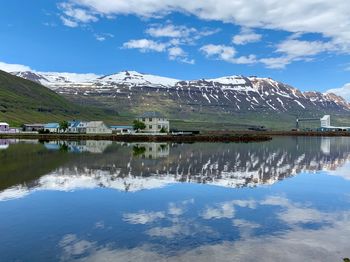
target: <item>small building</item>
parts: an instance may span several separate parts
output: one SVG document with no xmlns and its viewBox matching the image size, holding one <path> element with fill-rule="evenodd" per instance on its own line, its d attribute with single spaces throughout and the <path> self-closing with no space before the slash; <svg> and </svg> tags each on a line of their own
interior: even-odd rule
<svg viewBox="0 0 350 262">
<path fill-rule="evenodd" d="M 73 120 L 68 122 L 68 128 L 67 132 L 70 133 L 78 133 L 82 134 L 86 133 L 87 122 L 77 120 Z"/>
<path fill-rule="evenodd" d="M 11 129 L 10 128 L 9 124 L 4 122 L 0 122 L 0 132 L 7 132 Z"/>
<path fill-rule="evenodd" d="M 111 129 L 113 133 L 120 134 L 131 134 L 135 131 L 134 130 L 133 126 L 125 126 L 121 125 L 123 126 L 110 126 L 110 130 Z"/>
<path fill-rule="evenodd" d="M 46 132 L 55 133 L 59 133 L 60 131 L 60 124 L 58 123 L 48 123 L 44 125 L 44 131 Z"/>
<path fill-rule="evenodd" d="M 103 121 L 89 121 L 91 122 L 87 122 L 86 129 L 86 133 L 89 134 L 112 134 L 112 130 L 105 125 Z"/>
<path fill-rule="evenodd" d="M 36 132 L 40 131 L 44 129 L 44 124 L 24 124 L 23 127 L 23 131 L 28 132 Z"/>
<path fill-rule="evenodd" d="M 169 132 L 170 128 L 169 122 L 161 113 L 157 112 L 146 112 L 141 115 L 137 117 L 137 120 L 144 123 L 146 127 L 143 131 L 143 132 L 152 133 L 159 133 L 163 130 L 167 133 Z"/>
<path fill-rule="evenodd" d="M 325 115 L 320 119 L 321 125 L 321 127 L 329 127 L 330 125 L 330 115 Z"/>
<path fill-rule="evenodd" d="M 334 132 L 338 131 L 337 132 L 341 131 L 344 132 L 348 132 L 350 131 L 350 127 L 340 126 L 332 126 L 330 122 L 330 115 L 325 115 L 320 119 L 321 123 L 321 127 L 317 129 L 319 131 Z"/>
</svg>

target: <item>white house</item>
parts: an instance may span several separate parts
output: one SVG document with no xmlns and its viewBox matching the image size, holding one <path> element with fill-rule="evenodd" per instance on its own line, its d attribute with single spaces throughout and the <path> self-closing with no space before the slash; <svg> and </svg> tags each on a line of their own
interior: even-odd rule
<svg viewBox="0 0 350 262">
<path fill-rule="evenodd" d="M 133 126 L 110 126 L 110 127 L 114 133 L 119 134 L 130 134 L 134 133 L 134 129 Z"/>
<path fill-rule="evenodd" d="M 0 132 L 7 132 L 11 129 L 10 128 L 9 124 L 4 122 L 0 122 Z"/>
<path fill-rule="evenodd" d="M 103 122 L 104 121 L 89 121 L 91 122 L 87 122 L 86 129 L 86 133 L 89 134 L 112 134 L 112 130 L 106 126 Z"/>
<path fill-rule="evenodd" d="M 325 115 L 320 119 L 321 123 L 321 127 L 330 127 L 330 115 Z"/>
<path fill-rule="evenodd" d="M 48 123 L 44 125 L 44 131 L 47 131 L 51 133 L 59 133 L 60 131 L 60 127 L 59 123 Z"/>
<path fill-rule="evenodd" d="M 152 133 L 159 133 L 163 130 L 167 133 L 168 133 L 170 128 L 168 119 L 166 119 L 163 115 L 158 112 L 146 112 L 141 115 L 137 117 L 137 120 L 144 123 L 146 127 L 143 131 L 143 132 Z"/>
</svg>

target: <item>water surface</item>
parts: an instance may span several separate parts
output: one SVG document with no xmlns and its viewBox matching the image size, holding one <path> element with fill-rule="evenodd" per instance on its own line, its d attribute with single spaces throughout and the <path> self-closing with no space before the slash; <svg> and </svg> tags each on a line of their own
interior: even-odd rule
<svg viewBox="0 0 350 262">
<path fill-rule="evenodd" d="M 225 144 L 197 143 L 191 144 L 143 143 L 134 144 L 105 141 L 57 142 L 0 140 L 0 261 L 212 261 L 341 261 L 350 254 L 350 138 L 274 138 L 271 142 L 240 144 L 229 143 Z"/>
</svg>

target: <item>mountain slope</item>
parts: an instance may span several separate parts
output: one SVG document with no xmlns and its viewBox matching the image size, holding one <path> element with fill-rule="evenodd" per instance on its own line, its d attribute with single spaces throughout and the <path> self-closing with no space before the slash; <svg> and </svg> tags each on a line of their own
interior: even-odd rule
<svg viewBox="0 0 350 262">
<path fill-rule="evenodd" d="M 133 71 L 125 71 L 110 75 L 91 78 L 83 82 L 73 80 L 58 73 L 51 75 L 41 75 L 31 76 L 31 79 L 42 83 L 56 92 L 63 95 L 73 101 L 98 106 L 115 110 L 126 117 L 130 118 L 146 110 L 157 110 L 163 112 L 172 119 L 177 119 L 178 123 L 197 122 L 192 126 L 204 125 L 210 129 L 220 129 L 233 126 L 254 124 L 280 127 L 282 124 L 288 128 L 293 127 L 296 116 L 313 117 L 320 117 L 324 114 L 332 114 L 332 120 L 342 119 L 342 121 L 350 116 L 350 104 L 340 97 L 333 94 L 323 94 L 319 92 L 303 92 L 286 84 L 267 78 L 236 76 L 230 76 L 213 79 L 205 79 L 186 81 L 144 74 Z M 30 73 L 20 72 L 22 77 L 26 74 L 30 75 Z M 59 81 L 53 80 L 59 77 Z"/>
<path fill-rule="evenodd" d="M 36 83 L 12 75 L 2 71 L 0 71 L 0 117 L 1 121 L 6 121 L 12 124 L 17 125 L 28 122 L 57 121 L 74 118 L 91 119 L 100 119 L 105 117 L 102 110 L 91 109 L 76 105 L 48 88 Z"/>
</svg>

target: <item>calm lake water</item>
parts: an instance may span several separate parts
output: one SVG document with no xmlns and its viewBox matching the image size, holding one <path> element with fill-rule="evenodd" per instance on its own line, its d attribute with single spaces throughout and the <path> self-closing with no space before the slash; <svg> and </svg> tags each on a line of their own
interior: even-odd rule
<svg viewBox="0 0 350 262">
<path fill-rule="evenodd" d="M 219 144 L 203 143 L 187 144 L 143 143 L 135 144 L 104 141 L 54 142 L 0 140 L 0 261 L 46 262 L 51 261 L 252 261 L 312 261 L 341 262 L 346 257 L 350 257 L 350 138 L 286 138 L 275 138 L 269 142 L 242 144 Z"/>
</svg>

